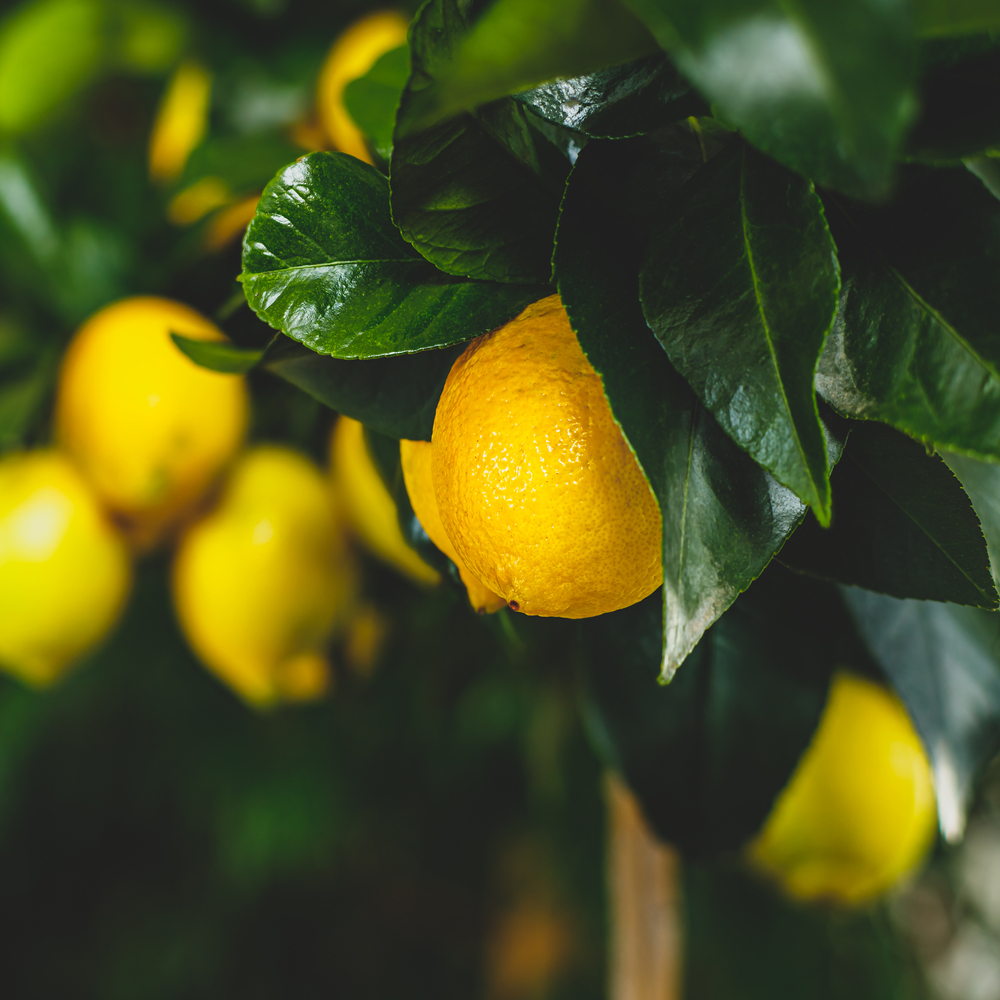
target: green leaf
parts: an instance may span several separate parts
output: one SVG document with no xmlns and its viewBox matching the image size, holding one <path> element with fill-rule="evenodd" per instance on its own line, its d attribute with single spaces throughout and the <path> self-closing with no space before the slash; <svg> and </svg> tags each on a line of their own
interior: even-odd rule
<svg viewBox="0 0 1000 1000">
<path fill-rule="evenodd" d="M 958 35 L 1000 30 L 1000 4 L 995 0 L 915 0 L 914 11 L 917 31 L 924 36 Z"/>
<path fill-rule="evenodd" d="M 710 161 L 680 194 L 677 207 L 669 206 L 657 219 L 640 276 L 640 295 L 646 319 L 675 366 L 727 433 L 762 466 L 811 506 L 821 524 L 830 523 L 830 494 L 827 452 L 813 385 L 817 362 L 836 313 L 840 281 L 835 248 L 812 185 L 740 143 Z"/>
<path fill-rule="evenodd" d="M 907 157 L 933 163 L 953 163 L 1000 147 L 1000 50 L 994 49 L 984 52 L 976 52 L 956 61 L 946 60 L 931 67 L 921 79 L 919 89 L 920 115 L 904 144 Z"/>
<path fill-rule="evenodd" d="M 99 0 L 43 0 L 38 3 L 22 4 L 0 25 L 0 133 L 14 134 L 23 132 L 40 123 L 98 73 L 104 53 L 106 8 Z"/>
<path fill-rule="evenodd" d="M 843 588 L 844 598 L 860 631 L 875 658 L 903 700 L 933 764 L 940 828 L 946 839 L 954 843 L 961 838 L 976 778 L 1000 746 L 1000 662 L 996 659 L 1000 643 L 1000 614 L 938 602 L 902 600 L 853 588 Z"/>
<path fill-rule="evenodd" d="M 617 138 L 643 134 L 685 118 L 707 114 L 708 110 L 703 98 L 694 91 L 665 54 L 657 53 L 626 64 L 609 68 L 584 76 L 557 80 L 514 96 L 546 120 L 578 130 L 590 136 Z"/>
<path fill-rule="evenodd" d="M 995 320 L 1000 313 L 1000 282 L 996 281 L 1000 252 L 1000 204 L 971 173 L 961 168 L 936 170 L 913 166 L 903 173 L 900 196 L 881 211 L 827 199 L 827 206 L 845 276 L 840 314 L 822 356 L 816 380 L 820 393 L 843 415 L 886 422 L 927 443 L 988 460 L 1000 460 L 1000 331 Z"/>
<path fill-rule="evenodd" d="M 401 239 L 390 218 L 387 180 L 377 170 L 343 153 L 313 153 L 286 168 L 267 186 L 245 237 L 242 282 L 249 303 L 260 318 L 316 352 L 346 359 L 373 358 L 425 350 L 465 341 L 495 328 L 547 293 L 544 288 L 456 280 L 440 273 Z"/>
<path fill-rule="evenodd" d="M 627 0 L 648 23 L 663 47 L 672 53 L 678 66 L 713 104 L 759 148 L 820 184 L 867 196 L 881 196 L 888 189 L 893 158 L 914 109 L 911 80 L 915 58 L 910 8 L 906 3 L 875 0 L 847 0 L 833 5 L 825 0 L 800 0 L 793 4 L 770 0 Z"/>
<path fill-rule="evenodd" d="M 812 737 L 824 707 L 830 675 L 836 666 L 865 659 L 835 588 L 774 568 L 767 571 L 706 633 L 670 686 L 656 685 L 662 602 L 657 594 L 630 608 L 581 622 L 580 650 L 585 678 L 585 717 L 599 756 L 621 772 L 636 793 L 653 828 L 687 858 L 708 858 L 740 848 L 758 831 Z"/>
<path fill-rule="evenodd" d="M 232 192 L 237 194 L 261 189 L 274 177 L 275 173 L 301 153 L 301 147 L 291 142 L 284 134 L 270 132 L 231 136 L 215 136 L 198 146 L 190 156 L 179 186 L 184 187 L 202 178 L 212 177 L 221 179 Z"/>
<path fill-rule="evenodd" d="M 558 77 L 576 77 L 656 51 L 656 43 L 644 25 L 618 0 L 549 0 L 545 4 L 529 0 L 495 0 L 475 23 L 469 24 L 454 0 L 435 0 L 423 12 L 414 33 L 414 48 L 432 79 L 419 81 L 402 125 L 402 134 L 423 129 L 455 114 Z M 433 25 L 435 53 L 432 61 L 425 58 L 418 33 Z"/>
<path fill-rule="evenodd" d="M 281 337 L 269 352 L 263 367 L 301 389 L 331 408 L 363 423 L 372 430 L 391 437 L 415 440 L 430 440 L 437 403 L 451 366 L 464 349 L 462 344 L 440 350 L 366 360 L 342 360 L 321 355 Z"/>
<path fill-rule="evenodd" d="M 994 583 L 1000 583 L 1000 465 L 983 462 L 958 454 L 943 451 L 940 456 L 960 481 L 971 501 L 985 536 Z"/>
<path fill-rule="evenodd" d="M 348 112 L 358 127 L 371 141 L 378 155 L 388 162 L 392 148 L 392 136 L 397 108 L 410 73 L 409 48 L 403 45 L 386 53 L 376 61 L 366 75 L 349 83 L 344 90 L 344 102 Z"/>
<path fill-rule="evenodd" d="M 227 342 L 209 341 L 190 338 L 171 332 L 171 339 L 181 352 L 196 364 L 202 367 L 216 372 L 228 374 L 245 374 L 259 364 L 265 353 L 265 349 L 244 348 Z"/>
<path fill-rule="evenodd" d="M 783 564 L 830 580 L 904 598 L 951 602 L 996 610 L 997 602 L 983 531 L 967 494 L 940 457 L 928 454 L 922 446 L 882 424 L 854 425 L 844 455 L 833 476 L 835 511 L 833 526 L 828 531 L 808 523 L 795 533 L 778 556 Z"/>
<path fill-rule="evenodd" d="M 669 199 L 700 161 L 689 158 L 687 171 L 678 167 L 683 158 L 659 151 L 649 139 L 590 142 L 581 153 L 571 175 L 561 214 L 554 262 L 559 291 L 581 345 L 603 382 L 606 397 L 658 500 L 663 520 L 664 618 L 663 673 L 669 679 L 710 625 L 762 571 L 805 513 L 802 504 L 730 440 L 676 372 L 644 320 L 638 301 L 638 268 L 643 249 L 642 227 L 658 198 Z M 632 205 L 639 216 L 628 215 Z"/>
</svg>

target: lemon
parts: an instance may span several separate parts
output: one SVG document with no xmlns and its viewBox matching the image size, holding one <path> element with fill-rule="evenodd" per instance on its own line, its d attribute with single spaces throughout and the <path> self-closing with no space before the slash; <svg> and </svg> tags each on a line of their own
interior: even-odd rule
<svg viewBox="0 0 1000 1000">
<path fill-rule="evenodd" d="M 462 562 L 443 527 L 434 494 L 431 468 L 432 446 L 430 442 L 402 439 L 400 443 L 400 455 L 406 489 L 414 512 L 431 541 L 456 564 L 462 581 L 466 588 L 470 604 L 479 614 L 492 613 L 505 606 L 506 601 L 492 592 L 473 576 Z"/>
<path fill-rule="evenodd" d="M 416 582 L 432 586 L 440 581 L 440 575 L 431 567 L 406 543 L 399 525 L 396 506 L 369 454 L 362 423 L 340 415 L 331 437 L 331 466 L 336 489 L 344 504 L 348 521 L 363 543 L 376 555 Z"/>
<path fill-rule="evenodd" d="M 329 684 L 329 666 L 324 650 L 340 622 L 349 614 L 355 590 L 355 573 L 340 531 L 335 503 L 326 479 L 310 460 L 284 447 L 261 446 L 245 453 L 233 469 L 217 507 L 185 532 L 178 546 L 173 573 L 173 594 L 178 618 L 191 647 L 211 670 L 249 703 L 262 707 L 284 700 L 303 700 L 320 696 Z"/>
<path fill-rule="evenodd" d="M 168 183 L 180 178 L 191 152 L 201 143 L 207 130 L 212 78 L 207 69 L 198 62 L 188 61 L 180 65 L 171 78 L 156 115 L 149 143 L 149 171 L 151 179 L 160 183 Z"/>
<path fill-rule="evenodd" d="M 409 20 L 403 13 L 393 10 L 384 10 L 367 15 L 350 25 L 335 41 L 321 69 L 317 89 L 317 107 L 322 127 L 333 147 L 367 162 L 372 162 L 364 137 L 349 115 L 344 104 L 343 96 L 346 85 L 368 72 L 380 56 L 406 42 Z"/>
<path fill-rule="evenodd" d="M 637 603 L 661 584 L 661 523 L 658 505 L 606 402 L 600 379 L 582 352 L 558 295 L 533 304 L 505 326 L 474 340 L 453 365 L 437 408 L 433 431 L 432 469 L 434 490 L 444 530 L 467 569 L 491 591 L 502 596 L 512 609 L 535 615 L 583 618 Z"/>
<path fill-rule="evenodd" d="M 810 745 L 749 851 L 752 864 L 776 880 L 790 896 L 802 900 L 826 899 L 844 904 L 864 904 L 886 890 L 920 862 L 932 841 L 937 820 L 931 770 L 924 749 L 900 700 L 876 683 L 842 671 L 834 677 L 823 716 Z"/>
<path fill-rule="evenodd" d="M 125 544 L 105 518 L 94 495 L 69 460 L 54 450 L 8 454 L 0 460 L 0 665 L 27 682 L 39 686 L 52 682 L 84 653 L 101 641 L 117 620 L 130 587 L 131 569 Z"/>
<path fill-rule="evenodd" d="M 117 514 L 139 548 L 152 544 L 199 501 L 242 444 L 247 420 L 247 393 L 243 378 L 204 370 L 182 354 L 169 337 L 171 331 L 194 339 L 225 340 L 223 334 L 205 318 L 180 303 L 154 297 L 137 297 L 120 301 L 99 311 L 80 328 L 65 354 L 56 400 L 56 434 L 62 446 L 71 455 L 106 505 Z"/>
</svg>

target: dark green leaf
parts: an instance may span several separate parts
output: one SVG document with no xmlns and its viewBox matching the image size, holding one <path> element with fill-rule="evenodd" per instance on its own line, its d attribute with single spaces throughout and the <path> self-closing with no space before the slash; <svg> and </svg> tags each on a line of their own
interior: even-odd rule
<svg viewBox="0 0 1000 1000">
<path fill-rule="evenodd" d="M 641 215 L 677 190 L 698 162 L 668 155 L 644 138 L 609 142 L 594 140 L 582 151 L 572 173 L 563 206 L 554 261 L 559 290 L 582 347 L 603 381 L 606 397 L 658 500 L 663 518 L 665 629 L 662 660 L 664 675 L 670 677 L 709 626 L 761 572 L 804 514 L 804 507 L 728 438 L 678 375 L 644 321 L 638 299 L 638 269 L 644 243 L 630 210 Z"/>
<path fill-rule="evenodd" d="M 1000 745 L 1000 665 L 996 659 L 1000 643 L 1000 614 L 943 603 L 902 600 L 854 588 L 843 588 L 843 595 L 870 650 L 903 699 L 933 763 L 941 832 L 952 842 L 961 838 L 975 778 Z"/>
<path fill-rule="evenodd" d="M 415 440 L 430 440 L 437 403 L 449 372 L 455 360 L 464 349 L 463 345 L 413 354 L 367 360 L 343 360 L 319 355 L 287 339 L 281 339 L 269 353 L 264 367 L 311 395 L 326 405 L 365 424 L 368 428 L 391 437 Z"/>
<path fill-rule="evenodd" d="M 834 473 L 834 522 L 829 531 L 809 522 L 793 535 L 778 557 L 788 566 L 826 579 L 904 598 L 940 601 L 996 609 L 997 599 L 983 533 L 968 496 L 944 462 L 910 439 L 888 427 L 874 423 L 854 426 L 843 458 Z"/>
<path fill-rule="evenodd" d="M 656 43 L 642 23 L 618 0 L 549 0 L 545 4 L 530 0 L 495 0 L 475 23 L 467 23 L 454 0 L 438 0 L 421 14 L 421 24 L 433 23 L 435 52 L 432 61 L 423 57 L 423 44 L 416 42 L 422 65 L 434 79 L 422 81 L 408 109 L 402 132 L 421 130 L 463 110 L 469 110 L 495 99 L 559 77 L 576 77 L 656 51 Z"/>
<path fill-rule="evenodd" d="M 643 134 L 685 118 L 707 114 L 707 105 L 679 73 L 665 54 L 659 53 L 622 65 L 611 67 L 586 76 L 557 80 L 514 96 L 517 100 L 527 105 L 543 118 L 596 137 L 622 137 Z"/>
<path fill-rule="evenodd" d="M 995 319 L 1000 313 L 1000 204 L 978 179 L 962 168 L 932 170 L 924 167 L 910 167 L 905 170 L 900 197 L 882 211 L 828 201 L 828 211 L 840 253 L 845 279 L 840 313 L 820 362 L 816 385 L 822 395 L 844 415 L 884 421 L 925 442 L 981 458 L 1000 460 L 1000 330 Z"/>
<path fill-rule="evenodd" d="M 630 608 L 581 623 L 587 718 L 599 754 L 625 776 L 657 833 L 690 858 L 711 857 L 743 846 L 759 829 L 810 740 L 823 710 L 832 669 L 865 655 L 852 642 L 856 639 L 836 589 L 774 567 L 756 582 L 705 635 L 670 685 L 656 685 L 662 602 L 657 594 Z"/>
<path fill-rule="evenodd" d="M 202 367 L 217 372 L 229 374 L 244 374 L 256 366 L 264 356 L 266 350 L 241 347 L 225 342 L 199 340 L 190 338 L 171 332 L 171 338 L 177 347 L 191 360 Z"/>
<path fill-rule="evenodd" d="M 932 66 L 919 82 L 920 115 L 906 141 L 905 152 L 910 157 L 931 162 L 954 162 L 1000 146 L 1000 50 L 994 49 L 954 61 L 946 61 Z"/>
<path fill-rule="evenodd" d="M 995 0 L 915 0 L 914 9 L 917 30 L 921 35 L 928 36 L 971 34 L 981 32 L 1000 30 L 1000 4 Z"/>
<path fill-rule="evenodd" d="M 372 167 L 342 153 L 314 153 L 285 168 L 267 187 L 245 238 L 242 281 L 248 302 L 262 320 L 317 352 L 341 358 L 374 358 L 440 347 L 467 340 L 495 328 L 547 293 L 544 288 L 454 280 L 436 270 L 401 239 L 390 218 L 387 179 Z"/>
<path fill-rule="evenodd" d="M 379 58 L 366 75 L 349 83 L 344 90 L 344 103 L 349 113 L 358 127 L 371 141 L 378 155 L 387 161 L 391 155 L 392 145 L 392 136 L 397 108 L 410 71 L 408 47 L 404 45 L 389 52 Z"/>
<path fill-rule="evenodd" d="M 450 274 L 506 282 L 541 282 L 549 279 L 551 250 L 561 188 L 543 177 L 539 134 L 530 129 L 523 107 L 508 97 L 479 111 L 478 115 L 462 114 L 420 133 L 395 138 L 391 162 L 392 216 L 404 238 L 435 266 Z M 404 94 L 400 120 L 409 98 Z"/>
<path fill-rule="evenodd" d="M 830 493 L 827 453 L 814 390 L 815 367 L 837 309 L 839 277 L 835 248 L 812 185 L 740 143 L 710 161 L 681 193 L 680 203 L 657 218 L 640 276 L 640 294 L 645 318 L 676 367 L 728 434 L 762 466 L 810 506 L 822 524 L 830 521 Z"/>
<path fill-rule="evenodd" d="M 220 178 L 233 193 L 258 191 L 273 178 L 278 170 L 301 153 L 301 147 L 290 141 L 282 132 L 270 132 L 245 135 L 213 137 L 195 150 L 186 164 L 180 186 L 185 186 L 206 177 Z"/>
<path fill-rule="evenodd" d="M 678 66 L 718 108 L 725 119 L 741 129 L 756 146 L 819 183 L 870 197 L 885 193 L 890 181 L 892 160 L 914 107 L 910 84 L 915 60 L 910 7 L 903 3 L 883 3 L 878 0 L 847 0 L 833 5 L 825 0 L 803 0 L 792 5 L 773 0 L 627 0 L 648 23 L 662 46 L 672 53 Z"/>
<path fill-rule="evenodd" d="M 994 582 L 1000 582 L 1000 465 L 983 462 L 950 452 L 944 452 L 940 455 L 961 482 L 973 505 L 986 540 Z"/>
</svg>

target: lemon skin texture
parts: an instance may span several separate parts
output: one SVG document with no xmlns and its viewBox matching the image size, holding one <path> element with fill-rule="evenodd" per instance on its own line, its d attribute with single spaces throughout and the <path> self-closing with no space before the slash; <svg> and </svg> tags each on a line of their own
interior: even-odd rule
<svg viewBox="0 0 1000 1000">
<path fill-rule="evenodd" d="M 533 615 L 582 618 L 626 607 L 644 598 L 661 584 L 661 521 L 658 505 L 606 402 L 600 380 L 580 348 L 558 295 L 531 305 L 507 325 L 473 341 L 452 367 L 437 408 L 433 430 L 432 475 L 441 521 L 462 562 L 488 589 L 504 597 L 512 609 Z"/>
<path fill-rule="evenodd" d="M 936 824 L 936 806 L 930 766 L 923 748 L 903 705 L 892 693 L 870 681 L 842 671 L 834 676 L 827 704 L 814 738 L 749 851 L 752 864 L 775 880 L 793 898 L 804 901 L 825 900 L 850 906 L 862 905 L 876 898 L 919 864 L 934 839 Z"/>
<path fill-rule="evenodd" d="M 263 446 L 246 452 L 234 468 L 216 508 L 186 531 L 179 542 L 173 569 L 173 594 L 178 619 L 191 646 L 207 667 L 250 704 L 259 707 L 322 696 L 329 684 L 329 667 L 324 650 L 339 624 L 349 615 L 355 594 L 356 575 L 339 528 L 336 506 L 325 477 L 308 459 L 286 448 Z"/>
<path fill-rule="evenodd" d="M 79 657 L 100 642 L 116 623 L 130 589 L 131 568 L 126 544 L 107 520 L 91 490 L 70 461 L 54 450 L 9 454 L 0 459 L 0 665 L 29 684 L 42 687 L 56 680 Z"/>
<path fill-rule="evenodd" d="M 440 582 L 440 574 L 427 564 L 405 540 L 399 525 L 396 505 L 384 483 L 369 453 L 362 423 L 340 415 L 331 436 L 330 459 L 335 488 L 343 504 L 348 522 L 361 541 L 371 552 L 415 582 L 424 585 L 434 585 Z"/>
<path fill-rule="evenodd" d="M 195 339 L 221 341 L 227 338 L 206 319 L 182 304 L 161 298 L 138 297 L 120 301 L 97 312 L 78 330 L 65 355 L 58 388 L 55 417 L 57 438 L 104 502 L 120 519 L 137 548 L 149 548 L 202 498 L 243 442 L 249 410 L 244 378 L 211 372 L 190 361 L 170 339 L 171 331 Z"/>
<path fill-rule="evenodd" d="M 335 41 L 328 54 L 320 73 L 317 86 L 317 108 L 322 128 L 333 147 L 367 162 L 372 162 L 364 137 L 348 113 L 343 98 L 345 88 L 351 81 L 365 75 L 381 55 L 406 43 L 409 20 L 403 13 L 393 10 L 383 10 L 368 15 L 351 24 Z"/>
<path fill-rule="evenodd" d="M 432 443 L 402 439 L 400 443 L 400 456 L 405 485 L 413 510 L 429 538 L 457 567 L 472 607 L 479 614 L 493 613 L 506 605 L 505 599 L 492 592 L 473 576 L 461 561 L 442 524 L 434 493 L 431 467 L 432 455 Z"/>
</svg>

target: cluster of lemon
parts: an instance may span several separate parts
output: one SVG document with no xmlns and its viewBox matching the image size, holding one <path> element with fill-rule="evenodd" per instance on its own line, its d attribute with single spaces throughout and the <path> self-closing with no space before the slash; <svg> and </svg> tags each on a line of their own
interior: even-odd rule
<svg viewBox="0 0 1000 1000">
<path fill-rule="evenodd" d="M 349 626 L 359 665 L 371 659 L 378 632 L 377 613 L 357 601 L 358 575 L 345 534 L 350 521 L 379 553 L 419 581 L 434 582 L 438 576 L 404 543 L 391 499 L 367 452 L 360 423 L 341 418 L 332 441 L 334 477 L 326 477 L 311 460 L 283 446 L 244 447 L 249 402 L 244 378 L 201 369 L 178 350 L 169 333 L 215 342 L 225 335 L 192 309 L 162 298 L 127 298 L 101 310 L 80 328 L 65 355 L 55 404 L 56 447 L 0 457 L 0 665 L 32 685 L 50 684 L 110 631 L 122 610 L 130 588 L 132 557 L 170 541 L 177 543 L 172 586 L 178 618 L 194 650 L 213 671 L 253 705 L 309 698 L 322 694 L 330 681 L 326 650 L 333 636 Z"/>
</svg>

